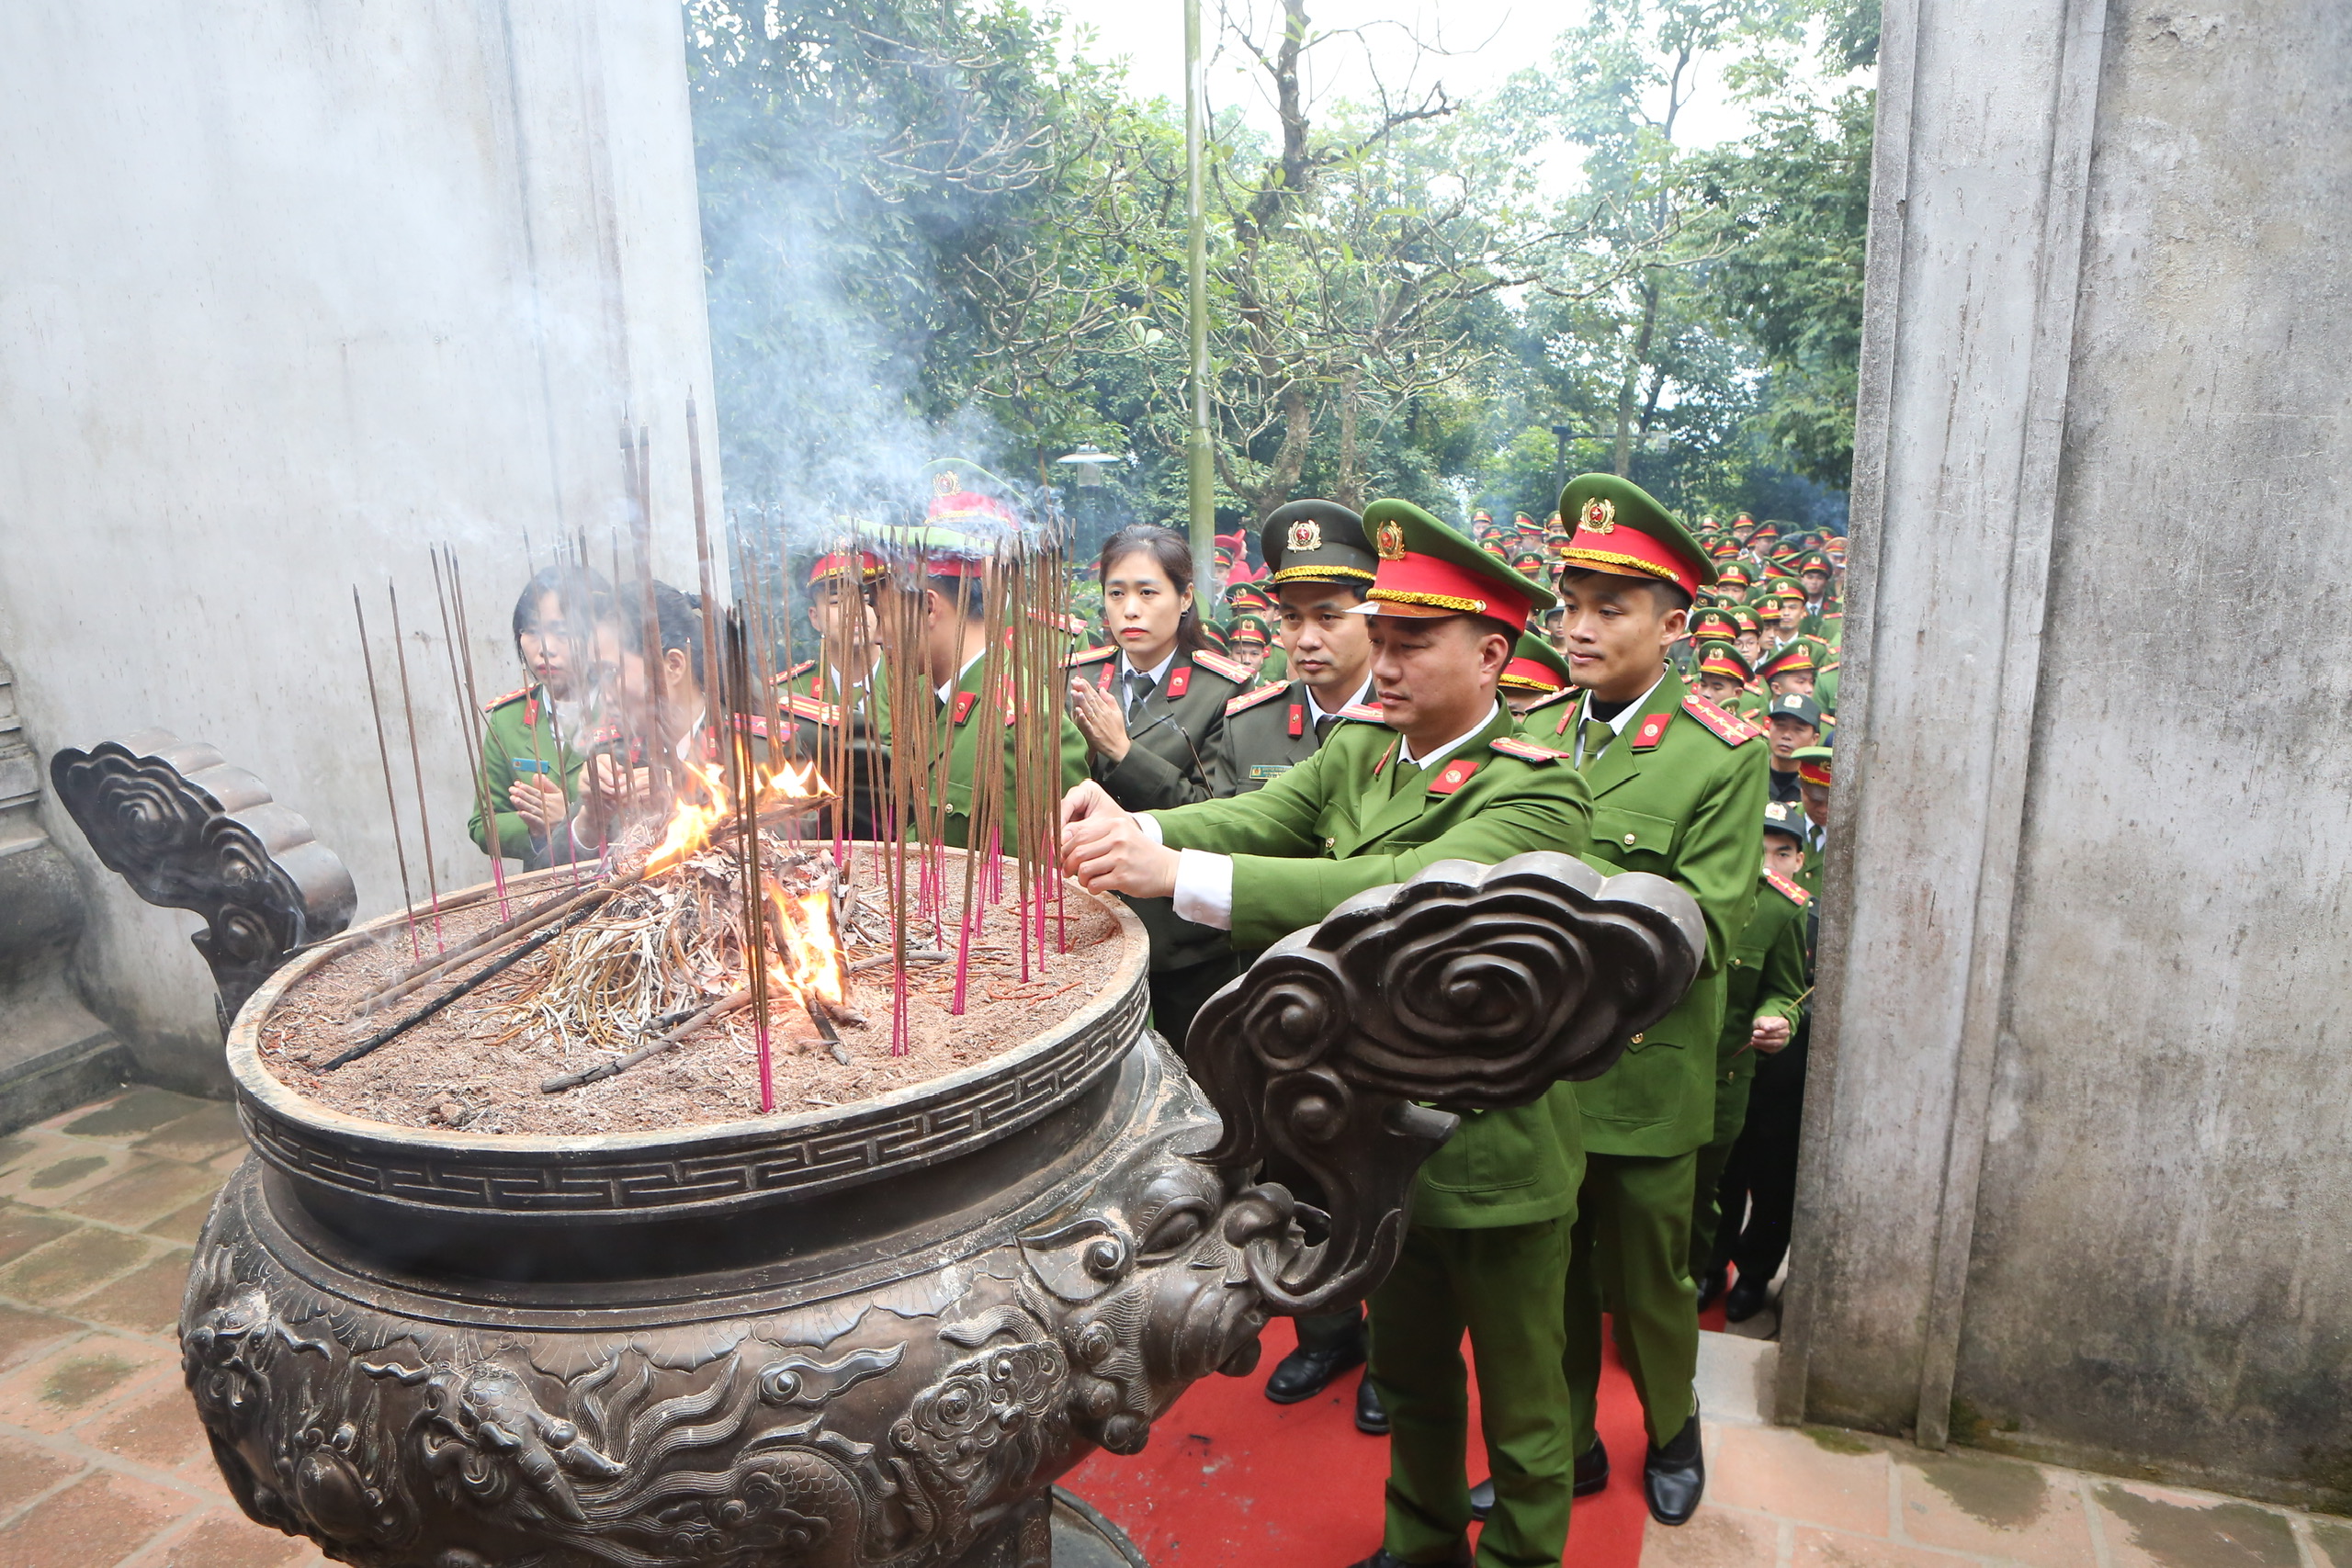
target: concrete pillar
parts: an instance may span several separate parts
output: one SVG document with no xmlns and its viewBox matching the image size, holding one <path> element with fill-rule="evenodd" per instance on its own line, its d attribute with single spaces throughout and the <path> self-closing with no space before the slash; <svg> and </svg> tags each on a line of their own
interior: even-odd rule
<svg viewBox="0 0 2352 1568">
<path fill-rule="evenodd" d="M 2352 728 L 2343 721 L 2352 357 L 2342 257 L 2352 240 L 2352 10 L 2320 0 L 2226 0 L 2192 15 L 2146 0 L 1894 0 L 1886 6 L 1837 805 L 1797 1243 L 1781 1370 L 1781 1412 L 2342 1506 L 2352 1487 L 2352 1142 L 2341 1131 L 2352 1078 L 2339 998 L 2352 987 L 2352 946 L 2340 934 L 2352 825 Z"/>
<path fill-rule="evenodd" d="M 180 0 L 121 17 L 27 6 L 0 13 L 0 180 L 13 212 L 0 239 L 0 632 L 28 733 L 41 754 L 160 724 L 253 770 L 353 866 L 365 918 L 398 905 L 399 891 L 352 617 L 351 587 L 363 587 L 379 638 L 386 581 L 399 582 L 420 696 L 438 877 L 446 887 L 487 875 L 464 834 L 467 783 L 425 549 L 448 541 L 465 564 L 483 699 L 522 683 L 505 623 L 531 548 L 543 565 L 558 533 L 584 534 L 601 553 L 623 513 L 617 430 L 625 419 L 651 426 L 659 569 L 692 584 L 682 412 L 688 390 L 710 386 L 681 13 L 673 0 Z M 49 807 L 47 829 L 78 860 L 94 903 L 75 964 L 82 991 L 157 1078 L 187 1087 L 221 1083 L 208 974 L 185 941 L 190 918 L 141 906 L 90 857 L 70 820 Z"/>
</svg>

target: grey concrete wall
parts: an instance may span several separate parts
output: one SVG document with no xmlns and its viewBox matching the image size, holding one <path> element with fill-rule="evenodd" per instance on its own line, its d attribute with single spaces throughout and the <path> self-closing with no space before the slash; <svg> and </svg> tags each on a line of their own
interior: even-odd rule
<svg viewBox="0 0 2352 1568">
<path fill-rule="evenodd" d="M 1854 537 L 1860 584 L 1849 623 L 1837 810 L 1846 852 L 1826 889 L 1820 1020 L 1781 1410 L 2337 1506 L 2352 1502 L 2352 1068 L 2341 1008 L 2352 979 L 2344 914 L 2352 832 L 2352 730 L 2344 724 L 2344 580 L 2352 573 L 2352 321 L 2342 263 L 2352 236 L 2352 8 L 2315 0 L 2180 8 L 2146 0 L 1917 0 L 1888 7 Z"/>
<path fill-rule="evenodd" d="M 466 566 L 484 698 L 521 683 L 504 619 L 525 572 L 525 529 L 541 562 L 560 529 L 605 541 L 622 514 L 617 427 L 628 417 L 653 429 L 659 568 L 691 581 L 683 402 L 710 380 L 680 13 L 673 0 L 183 0 L 127 13 L 24 5 L 0 13 L 0 643 L 15 667 L 27 732 L 41 753 L 156 724 L 214 744 L 306 816 L 355 870 L 364 918 L 398 905 L 398 886 L 351 615 L 351 586 L 366 587 L 378 637 L 385 581 L 399 582 L 421 682 L 438 876 L 449 886 L 487 874 L 464 837 L 465 775 L 425 549 L 450 541 Z M 69 819 L 50 807 L 49 831 L 76 856 L 97 901 L 76 963 L 85 992 L 157 1078 L 186 1086 L 220 1082 L 208 974 L 185 941 L 193 918 L 143 907 L 96 865 Z"/>
</svg>

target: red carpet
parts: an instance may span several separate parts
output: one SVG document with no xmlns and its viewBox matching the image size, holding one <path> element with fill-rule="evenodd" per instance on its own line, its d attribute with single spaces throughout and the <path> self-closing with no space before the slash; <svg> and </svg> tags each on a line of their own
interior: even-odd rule
<svg viewBox="0 0 2352 1568">
<path fill-rule="evenodd" d="M 1127 1459 L 1099 1452 L 1062 1482 L 1124 1529 L 1157 1568 L 1346 1568 L 1380 1548 L 1387 1442 L 1357 1433 L 1351 1420 L 1357 1374 L 1348 1374 L 1317 1400 L 1281 1407 L 1263 1398 L 1263 1376 L 1295 1344 L 1289 1319 L 1275 1319 L 1262 1335 L 1263 1356 L 1258 1371 L 1244 1379 L 1214 1377 L 1198 1383 L 1155 1426 L 1146 1451 Z M 1638 1483 L 1645 1440 L 1637 1399 L 1612 1349 L 1600 1385 L 1600 1429 L 1616 1467 L 1609 1489 L 1575 1505 L 1566 1562 L 1574 1568 L 1637 1568 L 1646 1515 Z M 1474 1388 L 1468 1479 L 1487 1473 L 1477 1435 Z"/>
</svg>

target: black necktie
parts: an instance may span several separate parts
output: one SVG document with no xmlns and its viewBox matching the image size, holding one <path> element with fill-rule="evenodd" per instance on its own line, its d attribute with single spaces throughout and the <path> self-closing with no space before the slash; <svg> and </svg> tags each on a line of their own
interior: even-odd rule
<svg viewBox="0 0 2352 1568">
<path fill-rule="evenodd" d="M 1126 713 L 1131 718 L 1139 708 L 1153 690 L 1153 680 L 1149 675 L 1131 670 L 1125 677 L 1129 696 Z"/>
<path fill-rule="evenodd" d="M 1327 715 L 1317 717 L 1314 724 L 1314 731 L 1318 746 L 1324 742 L 1332 729 L 1341 720 L 1338 715 Z"/>
</svg>

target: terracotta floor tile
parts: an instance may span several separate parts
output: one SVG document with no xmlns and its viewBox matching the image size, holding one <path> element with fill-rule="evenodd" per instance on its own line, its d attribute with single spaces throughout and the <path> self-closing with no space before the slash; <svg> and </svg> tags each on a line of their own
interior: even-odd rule
<svg viewBox="0 0 2352 1568">
<path fill-rule="evenodd" d="M 228 1150 L 243 1148 L 245 1140 L 235 1105 L 227 1102 L 205 1101 L 199 1110 L 140 1139 L 133 1146 L 141 1153 L 193 1163 L 202 1163 Z"/>
<path fill-rule="evenodd" d="M 1978 1560 L 1928 1547 L 1894 1542 L 1887 1540 L 1801 1526 L 1796 1529 L 1792 1568 L 1977 1568 Z M 2088 1558 L 2075 1568 L 2088 1568 Z"/>
<path fill-rule="evenodd" d="M 1780 1521 L 1768 1517 L 1717 1507 L 1711 1499 L 1687 1525 L 1670 1528 L 1647 1520 L 1639 1560 L 1642 1568 L 1772 1568 L 1776 1562 Z M 1569 1559 L 1575 1559 L 1572 1525 Z"/>
<path fill-rule="evenodd" d="M 86 1226 L 33 1251 L 0 1271 L 0 1294 L 37 1306 L 63 1306 L 136 1268 L 165 1249 L 162 1244 L 110 1231 Z"/>
<path fill-rule="evenodd" d="M 179 1365 L 176 1347 L 102 1335 L 91 1335 L 51 1351 L 0 1379 L 0 1421 L 42 1432 L 57 1432 L 100 1411 L 118 1396 L 159 1371 Z"/>
<path fill-rule="evenodd" d="M 2114 1568 L 2299 1568 L 2301 1560 L 2287 1515 L 2250 1503 L 2222 1500 L 2122 1482 L 2098 1481 L 2091 1487 Z"/>
<path fill-rule="evenodd" d="M 6 1264 L 27 1252 L 52 1241 L 74 1228 L 74 1222 L 42 1210 L 0 1200 L 0 1264 Z"/>
<path fill-rule="evenodd" d="M 53 1452 L 33 1444 L 0 1436 L 0 1516 L 5 1516 L 44 1489 L 73 1475 L 83 1467 L 82 1460 Z"/>
<path fill-rule="evenodd" d="M 208 1515 L 173 1544 L 162 1559 L 163 1568 L 291 1568 L 297 1564 L 322 1563 L 326 1561 L 309 1541 L 254 1522 L 232 1510 Z"/>
<path fill-rule="evenodd" d="M 92 1447 L 130 1461 L 159 1470 L 174 1469 L 200 1455 L 209 1459 L 209 1447 L 198 1418 L 193 1400 L 180 1378 L 170 1377 L 123 1401 L 118 1407 L 85 1421 L 74 1435 Z"/>
<path fill-rule="evenodd" d="M 126 1139 L 144 1134 L 184 1119 L 216 1102 L 153 1088 L 136 1088 L 97 1107 L 69 1112 L 44 1124 L 71 1136 L 114 1139 Z"/>
<path fill-rule="evenodd" d="M 81 1333 L 84 1326 L 66 1318 L 33 1310 L 0 1306 L 0 1369 L 5 1367 L 45 1343 L 66 1335 Z"/>
<path fill-rule="evenodd" d="M 2078 1568 L 2094 1561 L 2095 1550 L 2080 1496 L 2070 1475 L 2018 1461 L 1956 1450 L 1944 1454 L 1907 1454 L 1896 1464 L 1902 1534 L 1923 1544 L 2012 1560 L 2037 1568 Z"/>
<path fill-rule="evenodd" d="M 151 1159 L 84 1190 L 58 1207 L 69 1213 L 130 1228 L 145 1226 L 217 1190 L 220 1179 L 204 1168 L 165 1159 Z"/>
<path fill-rule="evenodd" d="M 132 1165 L 146 1163 L 146 1157 L 107 1145 L 48 1139 L 36 1156 L 0 1174 L 0 1194 L 19 1202 L 46 1208 L 57 1205 Z"/>
<path fill-rule="evenodd" d="M 12 1568 L 97 1568 L 115 1562 L 198 1505 L 186 1495 L 102 1469 L 32 1507 L 0 1533 L 0 1561 Z"/>
<path fill-rule="evenodd" d="M 144 1233 L 161 1239 L 192 1245 L 198 1237 L 203 1224 L 212 1210 L 214 1194 L 208 1195 L 142 1228 Z"/>
<path fill-rule="evenodd" d="M 1713 1439 L 1707 1457 L 1707 1501 L 1883 1538 L 1887 1534 L 1890 1461 L 1880 1446 L 1841 1433 L 1816 1437 L 1803 1429 L 1721 1426 L 1707 1428 Z"/>
<path fill-rule="evenodd" d="M 96 1321 L 143 1333 L 160 1334 L 175 1328 L 192 1254 L 188 1248 L 181 1248 L 164 1254 L 111 1284 L 77 1306 L 78 1314 Z"/>
</svg>

